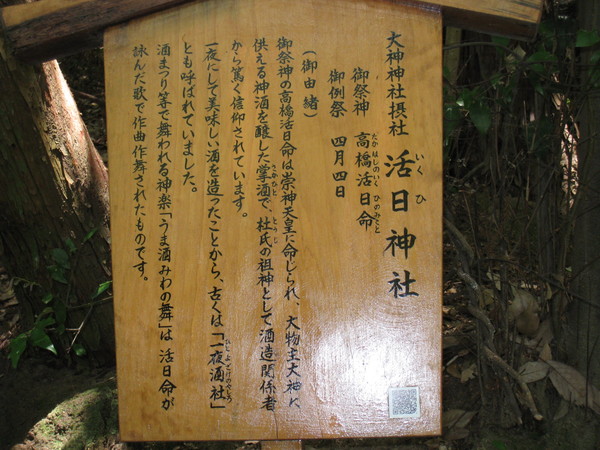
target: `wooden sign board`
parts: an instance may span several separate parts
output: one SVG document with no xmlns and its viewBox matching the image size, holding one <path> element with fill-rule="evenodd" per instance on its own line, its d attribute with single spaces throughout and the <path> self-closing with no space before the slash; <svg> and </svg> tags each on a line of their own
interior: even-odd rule
<svg viewBox="0 0 600 450">
<path fill-rule="evenodd" d="M 441 319 L 442 177 L 441 22 L 439 10 L 371 0 L 222 0 L 197 2 L 110 29 L 105 36 L 106 89 L 109 138 L 120 427 L 123 440 L 181 440 L 294 439 L 423 435 L 441 433 Z"/>
</svg>

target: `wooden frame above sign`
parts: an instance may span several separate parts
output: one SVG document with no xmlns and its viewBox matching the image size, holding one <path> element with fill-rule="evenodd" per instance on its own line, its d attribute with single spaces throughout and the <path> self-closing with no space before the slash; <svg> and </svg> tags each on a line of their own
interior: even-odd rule
<svg viewBox="0 0 600 450">
<path fill-rule="evenodd" d="M 190 2 L 191 0 L 42 0 L 38 2 L 12 6 L 0 9 L 0 19 L 17 57 L 25 61 L 38 62 L 72 54 L 87 48 L 101 46 L 103 29 L 135 18 Z M 444 24 L 522 39 L 530 39 L 535 35 L 541 16 L 543 0 L 430 0 L 426 2 L 415 0 L 385 0 L 397 4 L 418 4 L 423 7 L 436 7 L 441 8 Z M 355 0 L 347 0 L 349 5 Z"/>
</svg>

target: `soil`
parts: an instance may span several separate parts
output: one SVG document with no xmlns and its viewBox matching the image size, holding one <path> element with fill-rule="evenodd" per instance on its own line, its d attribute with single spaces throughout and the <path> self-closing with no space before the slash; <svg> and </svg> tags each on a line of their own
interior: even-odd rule
<svg viewBox="0 0 600 450">
<path fill-rule="evenodd" d="M 0 404 L 4 405 L 0 410 L 0 448 L 5 449 L 11 448 L 20 449 L 86 448 L 85 444 L 116 434 L 116 399 L 114 385 L 114 377 L 110 371 L 90 371 L 73 370 L 61 367 L 48 358 L 34 357 L 22 360 L 17 370 L 9 368 L 7 361 L 0 377 Z"/>
</svg>

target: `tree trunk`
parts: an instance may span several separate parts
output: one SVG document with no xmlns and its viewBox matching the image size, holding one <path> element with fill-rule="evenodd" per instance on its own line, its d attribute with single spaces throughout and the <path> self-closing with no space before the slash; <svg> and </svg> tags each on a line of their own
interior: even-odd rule
<svg viewBox="0 0 600 450">
<path fill-rule="evenodd" d="M 60 321 L 60 309 L 67 307 L 66 331 L 61 331 L 60 323 L 51 326 L 60 328 L 52 335 L 55 346 L 62 351 L 69 350 L 74 339 L 105 362 L 112 359 L 114 345 L 112 303 L 93 297 L 100 283 L 110 279 L 107 171 L 93 145 L 56 61 L 34 66 L 20 64 L 12 58 L 4 36 L 0 35 L 0 85 L 4 89 L 0 98 L 0 257 L 12 276 L 38 283 L 30 288 L 17 290 L 23 309 L 22 323 L 24 330 L 33 325 L 36 315 L 49 306 Z M 0 0 L 0 6 L 17 2 Z M 24 281 L 17 286 L 28 286 Z"/>
<path fill-rule="evenodd" d="M 600 228 L 600 137 L 598 133 L 598 118 L 600 118 L 600 94 L 597 89 L 583 95 L 581 113 L 579 119 L 581 137 L 577 151 L 579 163 L 579 182 L 572 266 L 573 270 L 573 287 L 577 297 L 571 306 L 568 319 L 567 349 L 573 359 L 572 363 L 596 386 L 600 388 L 600 240 L 597 233 Z M 581 30 L 600 30 L 600 0 L 581 0 L 577 4 Z M 591 55 L 599 48 L 595 47 L 582 49 L 581 60 L 584 68 L 589 67 Z M 585 69 L 581 73 L 583 90 L 590 89 L 589 79 L 591 70 Z"/>
</svg>

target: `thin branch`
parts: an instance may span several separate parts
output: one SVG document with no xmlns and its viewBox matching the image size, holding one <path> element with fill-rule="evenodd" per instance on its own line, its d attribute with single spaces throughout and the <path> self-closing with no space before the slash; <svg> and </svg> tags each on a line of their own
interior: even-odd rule
<svg viewBox="0 0 600 450">
<path fill-rule="evenodd" d="M 456 240 L 460 245 L 460 246 L 467 255 L 468 257 L 468 264 L 471 265 L 475 258 L 474 252 L 464 236 L 453 223 L 446 218 L 443 218 L 444 224 L 451 233 Z"/>
<path fill-rule="evenodd" d="M 543 417 L 538 410 L 530 390 L 519 374 L 511 367 L 498 355 L 489 348 L 490 347 L 485 346 L 484 351 L 487 358 L 496 366 L 501 369 L 514 379 L 519 385 L 524 395 L 523 401 L 532 414 L 535 420 L 539 421 L 543 420 Z"/>
<path fill-rule="evenodd" d="M 113 300 L 113 296 L 109 296 L 99 300 L 95 301 L 86 303 L 84 304 L 73 306 L 68 308 L 68 311 L 73 311 L 95 306 L 103 304 L 112 302 Z"/>
<path fill-rule="evenodd" d="M 104 100 L 98 97 L 88 93 L 78 90 L 72 89 L 72 92 L 77 96 L 85 98 L 93 101 L 99 104 L 104 105 Z"/>
<path fill-rule="evenodd" d="M 501 44 L 488 41 L 473 41 L 471 42 L 465 42 L 448 45 L 443 47 L 444 51 L 460 48 L 468 47 L 472 46 L 476 47 L 477 46 L 489 46 L 501 49 L 521 60 L 522 56 L 510 48 L 506 46 Z"/>
<path fill-rule="evenodd" d="M 69 348 L 67 349 L 67 353 L 70 353 L 77 339 L 90 316 L 93 310 L 93 306 L 91 306 L 88 311 L 82 322 L 78 328 L 76 333 L 70 344 Z"/>
</svg>

